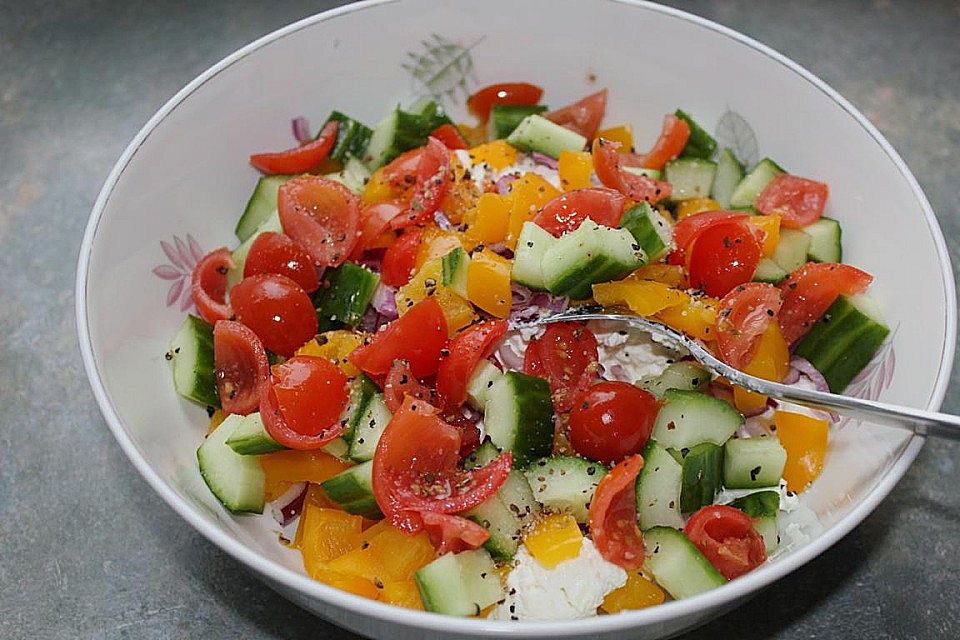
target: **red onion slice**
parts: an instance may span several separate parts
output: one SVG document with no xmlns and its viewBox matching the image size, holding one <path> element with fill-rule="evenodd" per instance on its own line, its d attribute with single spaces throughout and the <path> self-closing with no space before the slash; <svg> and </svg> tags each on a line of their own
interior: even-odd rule
<svg viewBox="0 0 960 640">
<path fill-rule="evenodd" d="M 817 391 L 830 392 L 829 385 L 821 373 L 807 360 L 798 356 L 793 356 L 790 361 L 790 367 L 809 378 L 815 384 Z"/>
<path fill-rule="evenodd" d="M 291 124 L 292 132 L 294 137 L 299 143 L 304 144 L 312 141 L 312 137 L 308 120 L 305 116 L 300 116 L 292 119 Z"/>
<path fill-rule="evenodd" d="M 308 486 L 308 482 L 302 482 L 291 485 L 289 489 L 277 499 L 271 503 L 270 510 L 273 517 L 281 526 L 285 526 L 291 522 L 294 518 L 298 517 L 302 509 Z"/>
<path fill-rule="evenodd" d="M 539 152 L 532 152 L 530 156 L 534 163 L 540 165 L 547 167 L 554 170 L 558 170 L 558 160 Z"/>
<path fill-rule="evenodd" d="M 500 195 L 506 195 L 509 193 L 511 184 L 518 179 L 518 176 L 514 174 L 507 174 L 500 177 L 495 183 L 496 192 Z"/>
<path fill-rule="evenodd" d="M 495 356 L 503 366 L 505 370 L 523 371 L 524 358 L 522 354 L 519 354 L 505 341 L 497 351 Z"/>
<path fill-rule="evenodd" d="M 434 218 L 435 222 L 440 229 L 445 231 L 449 231 L 453 228 L 453 224 L 449 219 L 443 212 L 438 210 L 434 214 Z"/>
</svg>

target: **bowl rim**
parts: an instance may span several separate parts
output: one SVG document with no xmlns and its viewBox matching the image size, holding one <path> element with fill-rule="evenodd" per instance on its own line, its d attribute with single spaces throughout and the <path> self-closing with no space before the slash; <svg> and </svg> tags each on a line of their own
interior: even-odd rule
<svg viewBox="0 0 960 640">
<path fill-rule="evenodd" d="M 125 429 L 108 396 L 98 370 L 89 328 L 86 290 L 93 246 L 99 224 L 113 191 L 128 164 L 151 133 L 175 108 L 211 78 L 258 50 L 293 33 L 344 14 L 363 11 L 403 0 L 367 0 L 314 14 L 276 30 L 240 48 L 209 67 L 177 92 L 146 122 L 116 161 L 95 201 L 80 247 L 75 288 L 75 310 L 79 343 L 84 367 L 101 413 L 125 454 L 152 488 L 179 515 L 216 546 L 273 583 L 334 606 L 387 623 L 471 635 L 542 637 L 594 634 L 664 623 L 705 610 L 722 608 L 787 575 L 835 544 L 875 509 L 907 471 L 924 443 L 924 437 L 913 435 L 907 442 L 903 451 L 863 501 L 811 543 L 777 561 L 721 587 L 688 599 L 673 601 L 660 606 L 608 616 L 561 622 L 520 621 L 515 622 L 453 617 L 407 609 L 356 596 L 321 583 L 261 555 L 229 535 L 181 497 L 155 472 Z M 887 140 L 863 114 L 826 83 L 794 61 L 758 41 L 728 27 L 684 11 L 643 0 L 601 0 L 643 8 L 713 31 L 766 55 L 817 88 L 850 115 L 882 149 L 908 183 L 920 207 L 935 244 L 944 283 L 946 338 L 934 387 L 925 407 L 935 411 L 942 404 L 953 367 L 957 326 L 956 287 L 945 240 L 929 202 L 909 168 Z"/>
</svg>

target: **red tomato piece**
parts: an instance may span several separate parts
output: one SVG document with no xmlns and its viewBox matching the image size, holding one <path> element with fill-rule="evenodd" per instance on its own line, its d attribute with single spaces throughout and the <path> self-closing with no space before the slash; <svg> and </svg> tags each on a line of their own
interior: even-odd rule
<svg viewBox="0 0 960 640">
<path fill-rule="evenodd" d="M 213 333 L 214 345 L 215 377 L 217 388 L 223 411 L 227 414 L 247 415 L 257 411 L 264 386 L 267 382 L 270 372 L 267 354 L 260 340 L 253 331 L 239 322 L 223 320 L 216 323 Z"/>
<path fill-rule="evenodd" d="M 559 412 L 569 411 L 573 406 L 577 393 L 596 379 L 598 367 L 598 345 L 595 337 L 590 330 L 580 324 L 564 322 L 549 324 L 541 337 L 532 340 L 527 347 L 524 360 L 524 373 L 546 378 L 549 382 L 555 408 Z"/>
<path fill-rule="evenodd" d="M 270 383 L 265 386 L 260 405 L 260 412 L 267 432 L 279 443 L 291 449 L 307 450 L 320 448 L 340 435 L 347 425 L 339 419 L 349 400 L 348 380 L 341 370 L 327 359 L 311 356 L 297 356 L 273 367 Z"/>
<path fill-rule="evenodd" d="M 648 176 L 630 173 L 621 169 L 621 155 L 618 150 L 622 146 L 620 142 L 601 139 L 594 140 L 592 154 L 595 171 L 600 181 L 605 185 L 620 192 L 630 199 L 637 201 L 645 200 L 654 203 L 670 196 L 672 192 L 672 187 L 669 183 L 653 179 Z"/>
<path fill-rule="evenodd" d="M 586 188 L 567 192 L 551 200 L 532 218 L 533 222 L 556 237 L 560 236 L 565 232 L 574 230 L 588 217 L 598 224 L 615 228 L 619 226 L 627 198 L 616 190 L 605 188 Z"/>
<path fill-rule="evenodd" d="M 735 368 L 741 369 L 751 362 L 756 350 L 757 342 L 770 323 L 774 321 L 783 303 L 782 295 L 779 289 L 771 284 L 750 282 L 733 288 L 720 302 L 717 323 L 717 344 L 721 359 Z"/>
<path fill-rule="evenodd" d="M 393 160 L 382 169 L 384 180 L 392 187 L 396 189 L 402 189 L 413 186 L 416 181 L 417 170 L 424 147 L 420 147 L 405 152 Z"/>
<path fill-rule="evenodd" d="M 316 168 L 325 160 L 337 139 L 338 131 L 338 122 L 332 121 L 325 125 L 315 141 L 281 152 L 250 155 L 250 163 L 265 174 L 294 174 L 305 173 Z"/>
<path fill-rule="evenodd" d="M 507 320 L 489 320 L 468 327 L 451 340 L 447 350 L 447 355 L 443 355 L 438 368 L 436 385 L 438 393 L 448 407 L 460 406 L 466 398 L 467 383 L 478 363 L 490 356 L 502 339 L 508 328 Z"/>
<path fill-rule="evenodd" d="M 459 452 L 460 458 L 464 458 L 478 448 L 481 443 L 481 433 L 477 423 L 479 416 L 478 414 L 470 414 L 478 417 L 472 420 L 457 409 L 448 411 L 442 415 L 442 420 L 459 431 L 461 439 L 461 444 Z"/>
<path fill-rule="evenodd" d="M 418 511 L 446 514 L 458 513 L 476 506 L 494 494 L 507 478 L 513 462 L 510 452 L 502 454 L 482 468 L 468 471 L 458 468 L 460 443 L 459 432 L 440 418 L 437 409 L 425 402 L 408 397 L 401 408 L 393 415 L 378 443 L 373 460 L 372 478 L 373 490 L 378 505 L 390 523 L 411 535 L 423 529 L 423 521 Z"/>
<path fill-rule="evenodd" d="M 699 233 L 714 225 L 731 221 L 743 221 L 749 217 L 747 213 L 722 210 L 706 211 L 688 216 L 679 221 L 673 228 L 673 237 L 678 250 L 682 251 L 688 248 Z"/>
<path fill-rule="evenodd" d="M 538 86 L 524 82 L 516 82 L 514 83 L 500 83 L 487 86 L 482 88 L 470 96 L 467 101 L 468 110 L 472 113 L 483 123 L 487 122 L 491 110 L 494 105 L 521 105 L 532 106 L 537 104 L 542 96 L 544 90 Z"/>
<path fill-rule="evenodd" d="M 691 287 L 705 291 L 709 296 L 722 297 L 735 287 L 751 280 L 762 256 L 762 247 L 752 230 L 743 222 L 733 221 L 713 225 L 698 234 L 687 252 L 687 270 Z"/>
<path fill-rule="evenodd" d="M 764 214 L 779 214 L 781 218 L 781 225 L 788 228 L 800 228 L 816 222 L 823 214 L 829 191 L 827 184 L 792 175 L 779 175 L 768 184 L 755 201 L 757 210 Z"/>
<path fill-rule="evenodd" d="M 610 464 L 616 463 L 631 455 L 641 452 L 650 436 L 660 405 L 652 394 L 629 383 L 616 381 L 602 381 L 586 389 L 577 396 L 570 414 L 570 443 L 578 453 L 588 458 Z"/>
<path fill-rule="evenodd" d="M 431 220 L 449 186 L 450 160 L 449 149 L 436 138 L 430 137 L 419 158 L 413 195 L 407 211 L 391 220 L 391 227 L 398 229 L 413 225 L 422 224 Z"/>
<path fill-rule="evenodd" d="M 712 505 L 700 509 L 691 516 L 684 527 L 684 533 L 718 571 L 727 579 L 731 580 L 748 572 L 763 563 L 766 559 L 765 547 L 762 538 L 753 527 L 753 521 L 746 513 L 728 505 Z"/>
<path fill-rule="evenodd" d="M 431 404 L 435 404 L 435 394 L 433 389 L 419 381 L 412 373 L 408 363 L 403 360 L 395 360 L 392 365 L 384 383 L 384 399 L 388 409 L 392 412 L 396 412 L 402 405 L 406 396 L 425 401 Z"/>
<path fill-rule="evenodd" d="M 839 295 L 853 295 L 864 292 L 873 279 L 871 275 L 850 265 L 829 263 L 808 263 L 795 271 L 780 285 L 783 292 L 783 302 L 778 318 L 783 336 L 789 345 L 799 340 L 826 311 Z"/>
<path fill-rule="evenodd" d="M 603 89 L 578 101 L 554 111 L 544 114 L 546 118 L 578 133 L 589 140 L 595 136 L 605 112 L 607 97 L 607 90 Z"/>
<path fill-rule="evenodd" d="M 649 153 L 644 156 L 643 167 L 660 170 L 664 167 L 666 163 L 680 155 L 686 145 L 690 135 L 690 128 L 687 122 L 673 114 L 669 114 L 665 116 L 660 136 Z"/>
<path fill-rule="evenodd" d="M 593 541 L 601 555 L 608 561 L 628 570 L 638 569 L 643 565 L 645 553 L 642 533 L 637 525 L 636 496 L 635 489 L 636 479 L 645 462 L 641 455 L 633 455 L 620 462 L 605 476 L 601 479 L 589 508 L 588 526 Z"/>
<path fill-rule="evenodd" d="M 254 331 L 267 349 L 282 356 L 290 356 L 301 346 L 316 335 L 318 328 L 316 313 L 310 298 L 298 283 L 285 276 L 277 274 L 258 274 L 244 279 L 231 290 L 231 300 L 238 320 Z"/>
<path fill-rule="evenodd" d="M 428 533 L 432 543 L 440 555 L 447 553 L 455 553 L 479 548 L 489 539 L 490 535 L 488 531 L 478 524 L 461 516 L 424 511 L 420 513 L 424 528 Z"/>
<path fill-rule="evenodd" d="M 369 248 L 381 235 L 389 229 L 390 221 L 404 211 L 404 207 L 394 202 L 384 202 L 366 206 L 361 210 L 360 219 L 360 237 L 350 256 L 351 260 L 358 261 L 362 258 L 364 251 Z"/>
<path fill-rule="evenodd" d="M 422 233 L 422 229 L 416 228 L 405 231 L 389 246 L 384 254 L 381 266 L 381 281 L 386 285 L 394 287 L 400 287 L 408 283 L 416 270 L 416 259 Z"/>
<path fill-rule="evenodd" d="M 374 377 L 386 376 L 396 359 L 407 361 L 414 376 L 422 378 L 435 374 L 439 366 L 442 351 L 447 343 L 447 324 L 441 308 L 434 298 L 426 298 L 415 305 L 402 316 L 386 325 L 367 343 L 356 348 L 348 357 L 358 368 Z"/>
<path fill-rule="evenodd" d="M 278 194 L 278 210 L 283 232 L 303 246 L 317 266 L 338 266 L 345 261 L 358 241 L 360 233 L 360 200 L 351 191 L 338 182 L 318 176 L 306 175 L 289 180 L 280 186 Z"/>
<path fill-rule="evenodd" d="M 467 144 L 460 132 L 455 125 L 448 123 L 439 127 L 432 132 L 430 136 L 440 140 L 449 150 L 466 149 L 468 148 Z"/>
<path fill-rule="evenodd" d="M 232 307 L 226 301 L 227 277 L 227 271 L 235 266 L 229 250 L 224 247 L 210 252 L 199 261 L 193 271 L 191 281 L 191 295 L 201 317 L 210 324 L 214 324 L 218 321 L 230 319 L 233 315 Z"/>
<path fill-rule="evenodd" d="M 251 246 L 244 267 L 244 277 L 265 273 L 285 275 L 296 282 L 308 293 L 315 291 L 319 286 L 319 279 L 311 257 L 302 246 L 283 234 L 272 232 L 265 232 L 258 235 Z"/>
</svg>

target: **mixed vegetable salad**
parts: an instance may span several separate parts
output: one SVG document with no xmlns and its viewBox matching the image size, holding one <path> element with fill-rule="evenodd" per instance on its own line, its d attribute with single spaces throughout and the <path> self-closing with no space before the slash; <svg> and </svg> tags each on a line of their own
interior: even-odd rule
<svg viewBox="0 0 960 640">
<path fill-rule="evenodd" d="M 273 512 L 285 543 L 300 551 L 309 576 L 370 599 L 451 615 L 560 620 L 646 607 L 707 591 L 752 570 L 778 552 L 799 525 L 790 521 L 797 498 L 822 469 L 832 417 L 737 388 L 645 335 L 597 323 L 534 324 L 540 318 L 577 304 L 597 304 L 656 319 L 702 341 L 727 363 L 762 378 L 841 392 L 873 356 L 889 331 L 865 292 L 873 277 L 841 261 L 841 224 L 823 215 L 829 188 L 764 159 L 748 170 L 683 110 L 667 115 L 651 151 L 637 153 L 630 124 L 601 128 L 608 93 L 603 90 L 558 110 L 549 110 L 537 85 L 508 83 L 484 88 L 467 101 L 479 124 L 454 124 L 435 101 L 395 109 L 373 128 L 335 110 L 313 138 L 304 119 L 293 121 L 298 145 L 288 151 L 251 155 L 250 163 L 263 173 L 236 228 L 239 247 L 215 249 L 198 263 L 191 282 L 198 316 L 188 315 L 169 352 L 177 392 L 207 407 L 213 419 L 197 454 L 201 475 L 223 506 L 235 514 Z"/>
</svg>

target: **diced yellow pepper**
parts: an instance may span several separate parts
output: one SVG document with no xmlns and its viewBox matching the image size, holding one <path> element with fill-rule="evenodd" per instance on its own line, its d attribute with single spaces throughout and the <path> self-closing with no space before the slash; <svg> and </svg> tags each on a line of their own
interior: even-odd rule
<svg viewBox="0 0 960 640">
<path fill-rule="evenodd" d="M 598 131 L 595 137 L 613 141 L 621 143 L 620 152 L 630 152 L 633 148 L 632 128 L 630 124 L 625 124 Z"/>
<path fill-rule="evenodd" d="M 532 556 L 547 569 L 551 569 L 564 561 L 575 558 L 579 555 L 583 537 L 575 518 L 569 514 L 553 514 L 543 519 L 524 537 L 524 544 Z"/>
<path fill-rule="evenodd" d="M 512 204 L 506 244 L 512 249 L 516 247 L 516 242 L 524 222 L 528 221 L 548 202 L 562 193 L 539 174 L 529 172 L 524 174 L 510 185 L 510 197 Z"/>
<path fill-rule="evenodd" d="M 612 614 L 627 610 L 633 610 L 662 604 L 665 599 L 665 592 L 658 585 L 644 577 L 640 571 L 630 571 L 625 585 L 607 594 L 600 606 L 604 612 Z"/>
<path fill-rule="evenodd" d="M 597 303 L 605 307 L 612 306 L 626 306 L 635 314 L 646 317 L 651 316 L 669 307 L 685 303 L 688 296 L 683 292 L 660 282 L 637 280 L 624 280 L 613 282 L 601 283 L 593 285 L 593 296 Z"/>
<path fill-rule="evenodd" d="M 669 326 L 690 336 L 704 340 L 713 340 L 715 336 L 715 331 L 718 301 L 713 298 L 702 296 L 695 297 L 683 292 L 685 299 L 681 304 L 666 308 L 656 314 L 656 318 Z"/>
<path fill-rule="evenodd" d="M 315 339 L 311 340 L 297 350 L 296 355 L 304 355 L 320 357 L 327 359 L 338 366 L 346 375 L 352 377 L 359 374 L 359 370 L 348 359 L 349 354 L 363 343 L 363 335 L 357 332 L 349 330 L 335 330 L 322 333 Z"/>
<path fill-rule="evenodd" d="M 788 374 L 790 355 L 788 346 L 782 335 L 777 322 L 771 322 L 758 340 L 756 353 L 753 358 L 743 369 L 746 373 L 765 379 L 779 382 Z M 734 386 L 734 403 L 741 413 L 753 413 L 764 408 L 767 401 L 767 396 Z"/>
<path fill-rule="evenodd" d="M 498 171 L 516 163 L 517 157 L 517 150 L 504 140 L 496 140 L 469 149 L 468 153 L 472 161 L 475 165 L 480 164 L 485 164 Z"/>
<path fill-rule="evenodd" d="M 476 314 L 470 303 L 443 284 L 442 262 L 440 258 L 434 258 L 423 265 L 416 273 L 409 283 L 400 288 L 395 295 L 399 315 L 403 315 L 417 303 L 428 297 L 433 297 L 440 306 L 448 326 L 448 331 L 451 336 L 474 321 Z"/>
<path fill-rule="evenodd" d="M 227 414 L 220 409 L 216 409 L 210 417 L 207 431 L 207 435 L 213 432 L 226 418 Z"/>
<path fill-rule="evenodd" d="M 478 200 L 483 192 L 481 186 L 472 179 L 469 169 L 464 168 L 457 155 L 451 152 L 451 180 L 447 190 L 440 204 L 440 209 L 452 223 L 457 224 L 463 222 L 465 214 L 475 208 Z"/>
<path fill-rule="evenodd" d="M 293 483 L 301 482 L 322 483 L 347 468 L 348 464 L 320 450 L 283 450 L 276 452 L 257 456 L 266 477 L 267 501 L 278 498 Z"/>
<path fill-rule="evenodd" d="M 442 230 L 433 225 L 424 227 L 420 240 L 414 265 L 419 269 L 427 262 L 436 258 L 441 258 L 457 247 L 462 247 L 461 237 L 455 232 Z"/>
<path fill-rule="evenodd" d="M 503 242 L 507 234 L 512 203 L 508 197 L 492 193 L 484 193 L 479 199 L 466 235 L 476 244 L 491 244 Z"/>
<path fill-rule="evenodd" d="M 393 188 L 385 178 L 383 169 L 381 168 L 374 172 L 367 182 L 361 195 L 361 200 L 365 205 L 380 203 L 390 201 L 396 199 L 402 195 L 402 191 Z"/>
<path fill-rule="evenodd" d="M 486 140 L 487 131 L 486 126 L 482 125 L 474 126 L 462 122 L 457 124 L 457 127 L 460 131 L 467 145 L 471 147 L 475 147 L 483 144 Z"/>
<path fill-rule="evenodd" d="M 781 216 L 776 213 L 771 215 L 762 215 L 752 216 L 746 221 L 750 224 L 762 230 L 765 234 L 762 246 L 763 255 L 768 257 L 774 254 L 779 242 L 781 220 Z"/>
<path fill-rule="evenodd" d="M 380 591 L 372 581 L 358 576 L 333 570 L 325 565 L 319 565 L 312 571 L 308 571 L 309 575 L 315 580 L 350 593 L 374 600 L 379 599 Z"/>
<path fill-rule="evenodd" d="M 404 580 L 385 582 L 381 595 L 381 600 L 393 605 L 411 609 L 424 610 L 424 608 L 416 582 L 412 580 Z"/>
<path fill-rule="evenodd" d="M 388 580 L 411 580 L 416 571 L 436 558 L 436 552 L 427 533 L 422 532 L 414 536 L 409 536 L 391 526 L 370 539 L 369 544 L 365 551 L 369 553 L 379 567 L 381 572 L 380 576 L 384 582 Z"/>
<path fill-rule="evenodd" d="M 783 474 L 788 490 L 796 492 L 803 492 L 822 471 L 828 442 L 828 432 L 829 424 L 827 420 L 793 412 L 775 411 L 774 418 L 778 437 L 787 454 L 786 462 Z"/>
<path fill-rule="evenodd" d="M 318 567 L 359 547 L 361 530 L 362 517 L 349 514 L 341 510 L 317 506 L 317 502 L 307 499 L 304 503 L 304 507 L 299 521 L 296 538 L 296 543 L 302 554 L 305 568 L 308 574 L 312 574 Z"/>
<path fill-rule="evenodd" d="M 644 266 L 635 271 L 625 278 L 627 280 L 646 280 L 658 282 L 677 288 L 687 288 L 686 277 L 682 266 L 659 263 L 653 263 Z"/>
<path fill-rule="evenodd" d="M 680 220 L 691 215 L 707 211 L 721 210 L 722 208 L 719 203 L 710 198 L 704 197 L 700 197 L 681 201 L 677 206 L 677 219 Z"/>
<path fill-rule="evenodd" d="M 506 318 L 509 314 L 512 303 L 512 295 L 510 283 L 511 261 L 497 254 L 487 247 L 472 254 L 467 274 L 467 291 L 469 300 L 479 308 L 499 318 Z"/>
<path fill-rule="evenodd" d="M 558 169 L 561 186 L 564 191 L 587 188 L 592 186 L 591 177 L 593 173 L 593 165 L 591 153 L 580 151 L 571 151 L 565 150 L 560 152 L 558 162 Z"/>
</svg>

